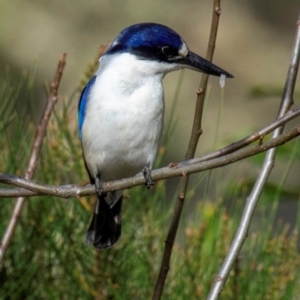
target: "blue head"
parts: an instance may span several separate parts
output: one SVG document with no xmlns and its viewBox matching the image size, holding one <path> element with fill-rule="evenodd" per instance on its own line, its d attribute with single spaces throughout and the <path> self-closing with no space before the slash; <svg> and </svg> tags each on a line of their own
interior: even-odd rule
<svg viewBox="0 0 300 300">
<path fill-rule="evenodd" d="M 121 53 L 130 53 L 142 60 L 152 60 L 164 63 L 177 64 L 179 68 L 188 68 L 205 73 L 217 76 L 219 76 L 223 74 L 230 78 L 232 75 L 194 53 L 190 51 L 184 41 L 176 32 L 164 25 L 153 23 L 138 23 L 140 24 L 133 25 L 123 30 L 107 50 L 106 55 L 109 55 Z"/>
</svg>

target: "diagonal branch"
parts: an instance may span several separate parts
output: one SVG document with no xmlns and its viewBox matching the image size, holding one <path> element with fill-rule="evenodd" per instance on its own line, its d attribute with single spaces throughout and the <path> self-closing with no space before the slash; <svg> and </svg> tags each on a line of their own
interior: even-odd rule
<svg viewBox="0 0 300 300">
<path fill-rule="evenodd" d="M 189 180 L 189 176 L 184 176 L 181 181 L 179 187 L 179 194 L 175 206 L 168 233 L 166 238 L 164 251 L 159 273 L 154 290 L 152 300 L 159 300 L 161 297 L 167 276 L 173 247 L 175 240 L 179 224 Z M 202 115 L 206 90 L 208 79 L 208 75 L 202 75 L 202 77 L 198 92 L 192 129 L 189 145 L 186 154 L 185 158 L 190 159 L 194 157 L 200 136 L 202 132 L 201 126 L 202 122 Z M 216 39 L 220 15 L 221 13 L 220 0 L 214 0 L 212 22 L 206 59 L 211 61 L 214 53 Z"/>
<path fill-rule="evenodd" d="M 237 231 L 228 253 L 215 280 L 207 299 L 212 300 L 218 299 L 229 275 L 229 273 L 240 251 L 247 236 L 248 232 L 255 209 L 261 194 L 270 174 L 275 162 L 276 148 L 273 148 L 267 152 L 261 171 L 249 196 L 247 199 L 243 214 Z M 277 118 L 283 117 L 288 111 L 293 104 L 293 94 L 299 66 L 300 50 L 300 14 L 297 23 L 297 28 L 294 42 L 289 70 L 287 76 L 282 98 Z M 274 131 L 272 138 L 275 139 L 280 136 L 283 130 L 284 126 L 281 126 Z"/>
<path fill-rule="evenodd" d="M 241 149 L 237 151 L 211 159 L 207 160 L 202 159 L 202 157 L 195 159 L 199 161 L 195 163 L 189 163 L 185 162 L 172 165 L 152 171 L 152 176 L 155 181 L 186 175 L 218 168 L 241 160 L 246 158 L 268 150 L 275 147 L 278 147 L 295 138 L 300 136 L 300 123 L 298 125 L 277 137 L 250 147 Z M 20 189 L 0 189 L 0 197 L 16 197 L 21 196 L 25 197 L 43 195 L 49 195 L 64 198 L 68 198 L 72 197 L 76 198 L 95 194 L 95 189 L 93 185 L 79 186 L 81 185 L 70 184 L 61 186 L 47 185 L 39 184 L 33 181 L 24 179 L 14 175 L 4 174 L 0 173 L 0 182 L 20 187 Z M 137 175 L 137 176 L 116 181 L 103 183 L 103 188 L 105 192 L 109 192 L 129 188 L 140 185 L 145 184 L 145 178 L 141 175 Z M 220 152 L 220 150 L 214 153 Z M 203 158 L 207 156 L 206 154 Z"/>
<path fill-rule="evenodd" d="M 48 98 L 47 104 L 43 113 L 42 118 L 36 130 L 34 139 L 28 164 L 26 169 L 24 178 L 28 180 L 32 179 L 36 170 L 44 137 L 45 137 L 49 120 L 54 107 L 58 100 L 58 90 L 62 75 L 65 64 L 66 55 L 64 52 L 60 57 L 56 72 L 54 77 L 50 85 L 50 92 Z M 25 197 L 19 197 L 16 201 L 12 214 L 0 245 L 0 269 L 1 271 L 4 256 L 8 248 L 13 235 L 20 215 L 25 201 Z"/>
<path fill-rule="evenodd" d="M 239 160 L 243 159 L 247 157 L 247 153 L 240 155 L 236 151 L 258 140 L 260 145 L 265 145 L 265 149 L 269 149 L 271 146 L 276 147 L 281 145 L 274 140 L 269 141 L 273 144 L 262 143 L 265 136 L 277 128 L 296 118 L 300 115 L 300 108 L 298 108 L 289 112 L 282 117 L 277 119 L 260 130 L 242 139 L 216 151 L 205 155 L 178 163 L 171 163 L 169 167 L 174 168 L 171 170 L 185 166 L 196 164 L 200 167 L 195 172 L 201 172 L 201 165 L 199 163 L 226 155 L 235 152 L 234 156 L 239 156 Z M 93 194 L 94 190 L 92 188 L 86 192 L 86 187 L 82 188 L 71 184 L 59 187 L 57 186 L 37 184 L 36 182 L 28 180 L 12 175 L 0 173 L 0 182 L 23 188 L 21 189 L 0 189 L 0 197 L 14 197 L 25 196 L 23 197 L 42 195 L 51 195 L 64 198 L 85 196 Z M 104 184 L 105 191 L 112 191 L 119 187 L 122 188 L 128 188 L 133 187 L 132 183 L 137 178 L 135 177 L 112 183 L 108 183 Z M 162 168 L 157 170 L 153 171 L 156 180 L 164 179 L 179 175 L 172 175 L 169 168 Z M 285 142 L 295 137 L 290 133 L 297 130 L 293 129 L 285 133 Z M 250 150 L 252 155 L 256 154 L 259 149 L 256 145 Z M 188 167 L 185 172 L 190 173 L 190 169 Z M 134 184 L 136 185 L 143 183 L 143 180 L 139 183 Z M 122 181 L 122 187 L 118 186 Z M 279 142 L 283 139 L 277 141 Z"/>
<path fill-rule="evenodd" d="M 211 153 L 206 154 L 199 158 L 194 158 L 183 162 L 180 164 L 187 164 L 200 162 L 206 160 L 212 159 L 226 154 L 233 153 L 233 152 L 251 144 L 252 143 L 258 140 L 262 142 L 266 135 L 273 131 L 277 128 L 281 126 L 294 119 L 300 115 L 300 108 L 290 111 L 281 117 L 277 119 L 270 124 L 260 130 L 259 131 L 248 136 L 223 148 Z"/>
</svg>

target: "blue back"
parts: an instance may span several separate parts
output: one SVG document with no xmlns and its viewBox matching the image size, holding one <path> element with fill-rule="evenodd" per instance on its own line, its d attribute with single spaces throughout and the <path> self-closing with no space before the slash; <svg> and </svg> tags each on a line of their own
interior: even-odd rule
<svg viewBox="0 0 300 300">
<path fill-rule="evenodd" d="M 89 95 L 92 88 L 95 82 L 96 78 L 96 76 L 95 76 L 91 78 L 83 90 L 78 104 L 78 132 L 80 140 L 82 137 L 82 128 L 84 120 L 87 104 L 89 99 Z"/>
</svg>

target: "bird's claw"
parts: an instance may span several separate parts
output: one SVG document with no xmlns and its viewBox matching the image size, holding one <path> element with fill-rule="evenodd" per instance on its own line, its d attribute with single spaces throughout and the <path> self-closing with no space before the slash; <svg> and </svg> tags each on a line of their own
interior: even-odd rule
<svg viewBox="0 0 300 300">
<path fill-rule="evenodd" d="M 148 164 L 143 168 L 142 172 L 146 181 L 145 184 L 145 186 L 148 188 L 146 189 L 150 189 L 150 187 L 154 185 L 154 182 L 151 176 L 151 169 L 149 164 Z"/>
<path fill-rule="evenodd" d="M 95 182 L 95 189 L 97 196 L 102 197 L 104 196 L 105 198 L 106 194 L 104 191 L 103 186 L 100 175 L 99 173 L 96 177 Z"/>
</svg>

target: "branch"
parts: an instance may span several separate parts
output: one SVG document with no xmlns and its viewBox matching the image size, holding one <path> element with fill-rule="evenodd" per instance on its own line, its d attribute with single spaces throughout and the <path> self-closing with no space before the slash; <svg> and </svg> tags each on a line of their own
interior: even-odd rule
<svg viewBox="0 0 300 300">
<path fill-rule="evenodd" d="M 66 54 L 62 54 L 60 57 L 56 72 L 53 80 L 50 85 L 50 92 L 48 98 L 47 104 L 43 113 L 42 118 L 36 130 L 34 139 L 28 164 L 26 169 L 24 178 L 29 180 L 33 177 L 36 170 L 41 149 L 44 138 L 45 137 L 49 120 L 54 107 L 58 100 L 58 88 L 61 80 L 62 74 L 65 64 Z M 0 245 L 0 270 L 2 269 L 3 259 L 11 240 L 15 230 L 25 199 L 24 197 L 19 197 L 16 201 L 12 214 Z"/>
<path fill-rule="evenodd" d="M 292 110 L 287 113 L 280 118 L 277 119 L 259 131 L 248 136 L 239 141 L 233 143 L 221 149 L 211 153 L 209 153 L 199 158 L 196 158 L 185 161 L 183 164 L 188 163 L 186 164 L 194 163 L 215 158 L 227 154 L 231 153 L 237 150 L 249 145 L 255 141 L 260 140 L 258 141 L 262 142 L 265 136 L 279 127 L 294 119 L 300 115 L 300 108 Z"/>
<path fill-rule="evenodd" d="M 169 166 L 152 171 L 152 176 L 155 181 L 181 176 L 209 170 L 228 165 L 246 158 L 268 150 L 275 147 L 278 147 L 295 138 L 300 135 L 300 123 L 298 125 L 277 137 L 251 147 L 242 149 L 213 159 L 203 160 L 208 155 L 195 159 L 199 162 L 192 162 L 185 161 L 181 163 L 173 164 Z M 68 198 L 72 197 L 77 198 L 95 194 L 95 189 L 93 185 L 82 186 L 73 184 L 59 186 L 39 184 L 14 175 L 4 174 L 0 173 L 0 182 L 20 187 L 20 189 L 0 189 L 0 197 L 16 197 L 20 196 L 27 197 L 31 196 L 48 195 L 64 198 Z M 125 189 L 144 184 L 145 182 L 144 176 L 138 174 L 137 176 L 111 182 L 103 183 L 103 188 L 105 192 L 109 192 L 117 190 Z M 215 152 L 213 153 L 219 153 L 222 149 Z"/>
<path fill-rule="evenodd" d="M 273 148 L 267 152 L 261 171 L 249 196 L 247 199 L 243 214 L 237 231 L 228 253 L 215 280 L 207 299 L 212 300 L 218 299 L 225 284 L 235 261 L 237 258 L 247 236 L 253 215 L 257 204 L 265 184 L 267 181 L 275 162 L 276 148 Z M 285 86 L 277 118 L 283 117 L 289 110 L 293 103 L 293 98 L 294 88 L 297 76 L 297 72 L 299 67 L 300 47 L 300 14 L 297 23 L 297 27 L 290 65 L 286 80 Z M 272 136 L 274 140 L 282 136 L 283 125 L 275 130 Z"/>
<path fill-rule="evenodd" d="M 159 273 L 154 290 L 152 300 L 160 300 L 169 269 L 169 267 L 172 251 L 176 236 L 179 224 L 189 180 L 189 176 L 185 176 L 181 181 L 179 187 L 179 194 L 175 206 L 168 233 L 166 238 L 164 251 Z M 208 81 L 208 75 L 203 75 L 199 86 L 196 104 L 192 131 L 188 148 L 186 154 L 185 159 L 190 159 L 194 157 L 200 136 L 202 132 L 201 126 L 202 122 L 202 116 L 207 83 Z M 214 52 L 216 39 L 220 15 L 221 13 L 220 0 L 214 0 L 212 20 L 208 48 L 206 58 L 211 62 Z"/>
<path fill-rule="evenodd" d="M 25 197 L 43 195 L 50 195 L 64 198 L 85 196 L 93 194 L 94 191 L 92 187 L 90 192 L 85 188 L 75 185 L 67 185 L 58 187 L 56 186 L 38 184 L 32 181 L 12 175 L 0 173 L 0 182 L 23 188 L 21 189 L 0 189 L 0 197 L 17 197 L 21 196 Z M 258 140 L 262 142 L 265 136 L 280 126 L 294 119 L 300 115 L 300 108 L 298 108 L 289 112 L 282 117 L 276 120 L 262 129 L 242 139 L 212 153 L 209 153 L 200 157 L 177 163 L 173 163 L 169 166 L 177 167 L 177 168 L 194 164 L 215 158 L 220 157 L 238 150 Z M 157 176 L 156 180 L 164 179 L 168 178 L 164 168 L 152 172 Z M 135 177 L 122 180 L 129 183 L 123 188 L 128 188 L 133 187 L 132 183 L 136 177 Z M 108 187 L 104 189 L 107 191 L 112 191 L 113 183 L 107 183 Z M 240 158 L 242 159 L 246 158 L 246 156 Z M 161 174 L 165 174 L 163 178 Z M 275 144 L 274 147 L 279 146 Z M 141 184 L 139 183 L 135 185 Z"/>
</svg>

